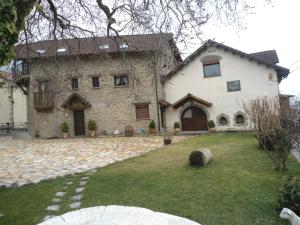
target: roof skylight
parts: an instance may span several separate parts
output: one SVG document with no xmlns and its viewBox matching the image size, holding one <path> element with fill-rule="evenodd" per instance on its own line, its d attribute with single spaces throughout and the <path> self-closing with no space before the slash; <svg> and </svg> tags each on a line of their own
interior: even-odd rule
<svg viewBox="0 0 300 225">
<path fill-rule="evenodd" d="M 124 43 L 120 45 L 120 48 L 125 49 L 123 48 L 128 48 L 129 47 L 128 44 Z"/>
<path fill-rule="evenodd" d="M 37 48 L 36 53 L 41 54 L 43 54 L 47 51 L 44 49 L 38 49 Z"/>
<path fill-rule="evenodd" d="M 103 44 L 105 45 L 101 45 L 100 44 L 99 49 L 108 49 L 109 47 L 109 45 L 107 44 Z"/>
<path fill-rule="evenodd" d="M 62 53 L 66 51 L 66 48 L 58 48 L 57 51 L 58 53 Z"/>
</svg>

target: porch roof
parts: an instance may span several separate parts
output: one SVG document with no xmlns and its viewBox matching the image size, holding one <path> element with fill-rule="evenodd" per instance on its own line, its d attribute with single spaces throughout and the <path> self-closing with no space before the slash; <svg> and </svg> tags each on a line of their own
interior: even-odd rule
<svg viewBox="0 0 300 225">
<path fill-rule="evenodd" d="M 73 105 L 74 102 L 76 101 L 80 103 L 82 108 L 87 108 L 91 107 L 91 105 L 85 98 L 80 95 L 76 93 L 74 93 L 68 97 L 63 103 L 61 106 L 61 107 L 66 108 L 74 108 Z"/>
<path fill-rule="evenodd" d="M 208 107 L 212 106 L 212 103 L 209 102 L 201 98 L 195 96 L 189 93 L 187 95 L 180 99 L 171 106 L 175 109 L 176 109 L 183 105 L 187 102 L 192 100 L 193 101 L 197 102 L 204 105 Z"/>
</svg>

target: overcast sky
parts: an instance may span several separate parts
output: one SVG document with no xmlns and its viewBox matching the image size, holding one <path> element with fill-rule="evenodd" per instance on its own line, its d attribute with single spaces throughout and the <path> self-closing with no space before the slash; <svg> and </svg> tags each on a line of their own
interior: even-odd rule
<svg viewBox="0 0 300 225">
<path fill-rule="evenodd" d="M 256 6 L 255 13 L 256 14 L 250 15 L 246 18 L 247 25 L 247 29 L 238 31 L 236 28 L 230 27 L 219 27 L 210 25 L 205 28 L 204 33 L 204 37 L 213 39 L 214 37 L 217 42 L 224 42 L 224 44 L 242 51 L 249 53 L 267 50 L 276 49 L 279 59 L 279 65 L 290 69 L 292 72 L 287 79 L 283 80 L 280 85 L 280 92 L 286 94 L 295 94 L 300 95 L 300 0 L 273 0 L 272 5 L 263 5 L 263 4 Z"/>
</svg>

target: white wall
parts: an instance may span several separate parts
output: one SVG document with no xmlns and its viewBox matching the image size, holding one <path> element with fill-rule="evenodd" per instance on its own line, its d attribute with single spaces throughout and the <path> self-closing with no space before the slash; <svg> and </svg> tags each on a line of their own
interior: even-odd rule
<svg viewBox="0 0 300 225">
<path fill-rule="evenodd" d="M 26 97 L 20 89 L 16 88 L 15 88 L 13 93 L 14 103 L 14 119 L 15 123 L 23 123 L 27 122 L 27 114 L 26 101 Z M 6 85 L 6 84 L 1 88 L 0 89 L 0 123 L 4 123 L 11 122 L 10 119 L 11 104 L 9 98 L 10 94 Z"/>
<path fill-rule="evenodd" d="M 258 63 L 241 57 L 238 55 L 234 55 L 221 49 L 214 49 L 213 52 L 208 53 L 208 50 L 204 51 L 191 62 L 165 83 L 164 88 L 167 101 L 172 104 L 180 99 L 189 93 L 212 103 L 211 107 L 201 106 L 208 113 L 208 120 L 213 120 L 217 124 L 216 118 L 219 114 L 224 113 L 228 115 L 230 119 L 230 123 L 229 126 L 217 126 L 218 131 L 219 130 L 233 129 L 242 130 L 248 129 L 248 126 L 238 126 L 234 125 L 234 114 L 239 111 L 243 111 L 241 104 L 255 98 L 265 96 L 276 97 L 279 93 L 276 71 L 272 68 L 268 68 L 264 65 Z M 216 77 L 204 78 L 201 58 L 208 55 L 216 55 L 222 57 L 220 60 L 221 76 Z M 179 121 L 180 123 L 180 111 L 182 111 L 182 107 L 175 110 L 170 106 L 166 111 L 166 123 L 168 129 L 172 129 L 174 122 Z M 235 80 L 240 80 L 241 86 L 241 91 L 233 92 L 227 92 L 227 81 L 233 81 Z M 272 80 L 269 80 L 269 74 L 272 73 Z"/>
</svg>

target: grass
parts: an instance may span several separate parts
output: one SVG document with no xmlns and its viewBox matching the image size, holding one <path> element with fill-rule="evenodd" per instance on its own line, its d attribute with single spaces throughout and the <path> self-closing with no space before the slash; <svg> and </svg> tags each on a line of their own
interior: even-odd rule
<svg viewBox="0 0 300 225">
<path fill-rule="evenodd" d="M 288 171 L 283 173 L 275 172 L 267 155 L 257 147 L 256 141 L 250 134 L 231 134 L 229 135 L 211 135 L 196 137 L 181 142 L 149 153 L 140 157 L 134 158 L 99 169 L 90 179 L 86 187 L 82 201 L 83 207 L 88 207 L 102 205 L 125 205 L 143 207 L 188 218 L 205 225 L 239 225 L 270 224 L 279 225 L 288 223 L 280 219 L 275 209 L 277 205 L 277 193 L 284 175 L 300 175 L 300 165 L 291 157 L 288 162 Z M 0 190 L 0 211 L 4 212 L 5 217 L 0 218 L 0 224 L 23 225 L 30 225 L 38 223 L 46 215 L 45 208 L 50 204 L 55 192 L 61 191 L 67 177 L 34 185 L 29 185 L 16 189 Z M 204 169 L 191 168 L 187 164 L 187 159 L 190 152 L 198 147 L 207 147 L 212 150 L 214 157 L 213 161 Z M 65 201 L 62 206 L 62 213 L 69 211 L 67 206 L 69 196 L 64 196 Z M 75 177 L 74 190 L 80 177 L 86 174 L 79 174 Z"/>
</svg>

